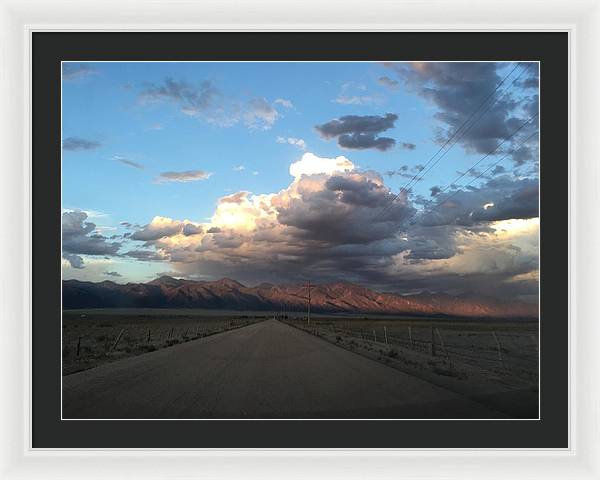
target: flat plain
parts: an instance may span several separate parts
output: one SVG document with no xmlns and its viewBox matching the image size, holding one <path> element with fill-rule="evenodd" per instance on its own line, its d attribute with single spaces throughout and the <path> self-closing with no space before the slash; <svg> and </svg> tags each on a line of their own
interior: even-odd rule
<svg viewBox="0 0 600 480">
<path fill-rule="evenodd" d="M 222 312 L 179 310 L 66 311 L 63 320 L 63 418 L 537 418 L 538 407 L 537 368 L 538 347 L 537 322 L 409 318 L 377 318 L 338 316 L 314 316 L 309 323 L 307 317 L 260 312 Z"/>
</svg>

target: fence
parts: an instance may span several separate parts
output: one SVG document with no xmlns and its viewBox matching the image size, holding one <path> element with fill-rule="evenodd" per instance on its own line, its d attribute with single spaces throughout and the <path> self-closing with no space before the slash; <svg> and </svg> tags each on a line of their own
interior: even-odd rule
<svg viewBox="0 0 600 480">
<path fill-rule="evenodd" d="M 393 325 L 381 325 L 377 320 L 370 324 L 366 321 L 342 322 L 329 321 L 331 322 L 314 322 L 309 331 L 315 335 L 339 337 L 362 342 L 368 345 L 385 346 L 389 349 L 395 348 L 424 355 L 446 359 L 450 362 L 460 362 L 483 369 L 506 371 L 531 378 L 537 376 L 539 347 L 537 332 L 529 331 L 515 332 L 490 329 L 465 330 L 435 326 Z M 301 322 L 297 322 L 296 326 L 308 330 Z"/>
</svg>

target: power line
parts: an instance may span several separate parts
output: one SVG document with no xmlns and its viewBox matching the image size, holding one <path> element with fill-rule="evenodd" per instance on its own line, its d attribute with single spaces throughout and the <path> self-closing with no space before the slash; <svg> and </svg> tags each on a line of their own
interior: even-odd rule
<svg viewBox="0 0 600 480">
<path fill-rule="evenodd" d="M 432 156 L 428 160 L 423 166 L 423 170 L 433 161 L 456 136 L 483 106 L 498 90 L 512 73 L 518 68 L 519 64 L 517 64 L 498 84 L 495 88 L 478 106 L 470 115 Z M 374 221 L 396 200 L 401 193 L 401 192 L 406 190 L 408 185 L 410 185 L 420 174 L 422 170 L 416 173 L 409 182 L 400 189 L 399 193 L 395 195 L 389 203 L 374 219 Z"/>
<path fill-rule="evenodd" d="M 491 164 L 477 176 L 464 185 L 463 185 L 458 188 L 464 188 L 470 186 L 474 182 L 485 175 L 488 171 L 497 165 L 506 158 L 511 155 L 516 151 L 520 149 L 533 137 L 539 133 L 539 131 L 535 131 L 530 135 L 518 146 L 513 149 L 498 160 Z M 458 194 L 462 192 L 462 190 L 457 190 L 440 202 L 430 210 L 422 215 L 424 217 L 432 213 L 445 203 Z"/>
<path fill-rule="evenodd" d="M 408 188 L 405 185 L 404 189 L 406 189 L 410 192 L 413 186 L 424 178 L 426 174 L 434 168 L 444 157 L 471 129 L 492 107 L 504 97 L 516 82 L 523 74 L 524 72 L 528 70 L 531 64 L 524 66 L 521 72 L 511 83 L 508 87 L 504 89 L 502 93 L 498 98 L 488 105 L 486 109 L 480 113 L 480 114 L 461 134 L 448 149 L 444 151 L 440 157 L 423 173 L 419 172 L 420 178 L 417 178 L 415 182 Z"/>
<path fill-rule="evenodd" d="M 382 210 L 374 217 L 373 221 L 375 221 L 385 213 L 400 195 L 404 191 L 410 192 L 413 186 L 424 178 L 427 173 L 456 145 L 484 114 L 491 109 L 493 105 L 503 97 L 518 80 L 529 68 L 531 64 L 525 66 L 520 73 L 502 93 L 499 97 L 490 104 L 456 140 L 425 172 L 421 173 L 435 158 L 456 136 L 473 118 L 476 114 L 499 89 L 510 76 L 521 64 L 517 64 L 501 81 L 496 87 L 472 113 L 444 144 L 426 163 L 420 171 L 416 173 L 410 181 L 404 186 L 400 190 Z"/>
<path fill-rule="evenodd" d="M 504 139 L 501 143 L 496 146 L 495 149 L 488 153 L 474 164 L 467 170 L 461 174 L 453 181 L 441 190 L 438 194 L 443 193 L 454 184 L 465 176 L 476 167 L 483 161 L 488 157 L 494 153 L 504 143 L 512 138 L 520 131 L 526 126 L 534 119 L 539 115 L 536 113 L 532 116 L 523 124 L 508 137 Z"/>
</svg>

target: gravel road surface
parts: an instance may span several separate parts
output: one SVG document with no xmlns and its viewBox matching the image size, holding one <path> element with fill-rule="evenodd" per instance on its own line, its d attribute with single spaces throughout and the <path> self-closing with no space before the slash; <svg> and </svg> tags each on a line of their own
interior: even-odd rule
<svg viewBox="0 0 600 480">
<path fill-rule="evenodd" d="M 260 323 L 108 364 L 63 377 L 63 418 L 303 418 L 499 418 L 501 414 L 469 399 L 333 345 L 319 338 L 274 320 Z"/>
</svg>

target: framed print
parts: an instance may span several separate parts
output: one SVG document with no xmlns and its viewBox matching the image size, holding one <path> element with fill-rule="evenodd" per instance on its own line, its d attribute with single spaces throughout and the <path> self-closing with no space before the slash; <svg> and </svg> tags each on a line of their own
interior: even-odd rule
<svg viewBox="0 0 600 480">
<path fill-rule="evenodd" d="M 33 35 L 34 140 L 53 134 L 47 120 L 56 107 L 54 129 L 60 134 L 61 176 L 54 184 L 60 201 L 60 292 L 54 306 L 37 294 L 36 283 L 49 284 L 51 267 L 42 260 L 34 284 L 34 301 L 45 320 L 33 320 L 34 360 L 32 381 L 37 392 L 53 377 L 60 391 L 33 397 L 34 446 L 77 446 L 60 443 L 61 433 L 85 429 L 78 446 L 107 447 L 95 429 L 119 433 L 116 446 L 191 447 L 568 447 L 564 316 L 543 317 L 543 311 L 566 311 L 566 300 L 545 292 L 561 291 L 563 261 L 540 265 L 545 245 L 558 249 L 560 236 L 554 233 L 552 244 L 541 241 L 540 224 L 553 232 L 566 217 L 565 203 L 555 192 L 566 178 L 558 161 L 542 166 L 541 151 L 566 152 L 567 34 L 548 34 L 274 33 L 103 34 L 37 33 Z M 467 45 L 523 44 L 527 40 L 530 51 L 486 59 Z M 187 439 L 183 436 L 136 437 L 140 425 L 153 425 L 168 432 L 205 432 Z M 58 55 L 57 97 L 35 92 L 38 84 L 47 92 L 50 78 L 42 69 Z M 397 46 L 426 42 L 441 39 L 449 48 L 431 55 Z M 50 329 L 60 332 L 58 377 L 52 373 Z M 34 154 L 34 185 L 40 171 L 40 188 L 53 186 L 51 162 L 38 169 Z M 42 211 L 53 197 L 48 190 L 38 211 L 47 231 L 57 218 Z M 207 42 L 222 45 L 207 52 L 183 52 L 181 46 Z M 471 440 L 448 437 L 459 422 L 474 431 Z M 180 58 L 168 59 L 153 46 L 169 44 Z M 119 44 L 115 58 L 105 54 L 111 41 Z M 35 417 L 56 426 L 37 431 Z M 274 433 L 261 439 L 254 434 L 257 428 Z M 268 44 L 284 46 L 285 53 L 269 51 Z M 400 424 L 409 436 L 393 435 Z M 544 211 L 553 211 L 552 219 L 544 223 Z M 540 97 L 554 99 L 541 108 Z M 58 323 L 48 321 L 54 309 Z"/>
<path fill-rule="evenodd" d="M 6 379 L 25 383 L 25 457 L 10 462 L 32 472 L 61 454 L 80 475 L 83 464 L 75 452 L 109 457 L 118 465 L 143 465 L 135 475 L 189 475 L 197 466 L 220 476 L 223 455 L 235 462 L 229 474 L 237 477 L 250 466 L 267 468 L 264 475 L 280 476 L 276 459 L 286 457 L 301 475 L 334 476 L 347 453 L 382 466 L 382 476 L 392 475 L 402 462 L 413 475 L 468 477 L 460 463 L 483 477 L 486 463 L 496 465 L 495 476 L 512 477 L 517 471 L 548 476 L 574 471 L 583 479 L 597 475 L 587 456 L 597 441 L 592 411 L 597 401 L 593 346 L 597 328 L 581 317 L 591 304 L 589 272 L 596 259 L 589 235 L 573 239 L 584 211 L 596 201 L 589 189 L 573 189 L 573 182 L 592 182 L 575 162 L 573 137 L 586 149 L 595 141 L 574 131 L 573 109 L 590 86 L 574 69 L 575 52 L 589 52 L 574 42 L 577 27 L 508 29 L 358 28 L 347 22 L 347 28 L 157 28 L 85 29 L 27 27 L 25 62 L 30 80 L 22 92 L 29 114 L 20 113 L 28 140 L 25 150 L 13 139 L 18 126 L 7 124 L 7 146 L 30 157 L 13 174 L 30 176 L 28 182 L 7 185 L 5 198 L 18 197 L 30 249 L 5 245 L 27 268 L 14 277 L 25 290 L 6 299 L 24 332 L 25 358 Z M 575 274 L 576 246 L 590 261 Z M 6 345 L 7 358 L 16 358 L 16 345 Z M 29 296 L 25 311 L 10 306 Z M 427 10 L 414 7 L 413 25 Z M 575 380 L 586 392 L 575 400 Z"/>
</svg>

